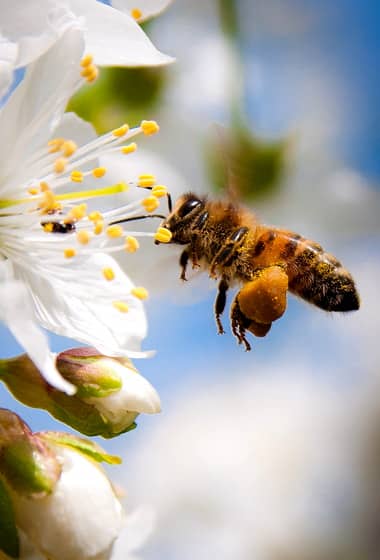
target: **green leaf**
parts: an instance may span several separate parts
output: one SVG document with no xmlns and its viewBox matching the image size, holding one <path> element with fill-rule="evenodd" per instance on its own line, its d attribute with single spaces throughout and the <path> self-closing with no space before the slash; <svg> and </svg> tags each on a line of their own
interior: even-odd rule
<svg viewBox="0 0 380 560">
<path fill-rule="evenodd" d="M 71 448 L 89 457 L 98 462 L 105 462 L 109 464 L 120 464 L 122 461 L 121 457 L 110 455 L 94 442 L 74 435 L 59 432 L 47 431 L 38 434 L 45 439 L 59 445 L 63 445 Z"/>
<path fill-rule="evenodd" d="M 19 558 L 20 550 L 18 532 L 16 527 L 14 513 L 11 499 L 3 482 L 0 477 L 0 548 L 4 553 L 13 558 Z"/>
</svg>

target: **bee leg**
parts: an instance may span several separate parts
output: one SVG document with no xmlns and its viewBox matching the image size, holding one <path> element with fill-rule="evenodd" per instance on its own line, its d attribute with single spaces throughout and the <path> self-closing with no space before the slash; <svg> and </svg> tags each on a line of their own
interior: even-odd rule
<svg viewBox="0 0 380 560">
<path fill-rule="evenodd" d="M 184 281 L 186 281 L 187 280 L 186 275 L 186 271 L 189 259 L 189 253 L 188 249 L 186 249 L 181 253 L 180 257 L 179 262 L 181 269 L 180 279 Z"/>
<path fill-rule="evenodd" d="M 217 295 L 215 302 L 214 309 L 215 317 L 218 330 L 218 334 L 224 334 L 224 329 L 220 317 L 223 313 L 225 308 L 226 302 L 226 294 L 228 290 L 229 286 L 225 278 L 222 278 L 218 286 L 218 290 Z"/>
<path fill-rule="evenodd" d="M 242 244 L 248 232 L 248 227 L 240 227 L 234 231 L 222 246 L 220 250 L 216 254 L 211 263 L 210 268 L 210 277 L 214 278 L 216 275 L 216 267 L 229 266 L 232 261 L 233 263 L 234 254 L 239 248 Z"/>
<path fill-rule="evenodd" d="M 245 335 L 246 331 L 250 325 L 251 321 L 241 312 L 237 296 L 234 301 L 231 307 L 231 311 L 230 315 L 231 321 L 231 328 L 234 335 L 238 340 L 239 345 L 240 344 L 244 343 L 246 351 L 250 351 L 251 347 Z"/>
</svg>

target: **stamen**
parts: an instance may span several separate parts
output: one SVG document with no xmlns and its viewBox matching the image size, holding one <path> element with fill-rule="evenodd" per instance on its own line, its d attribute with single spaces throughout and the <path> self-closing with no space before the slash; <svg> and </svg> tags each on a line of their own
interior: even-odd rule
<svg viewBox="0 0 380 560">
<path fill-rule="evenodd" d="M 159 205 L 159 200 L 153 195 L 141 200 L 141 204 L 145 209 L 148 213 L 150 213 L 157 209 Z"/>
<path fill-rule="evenodd" d="M 76 254 L 76 250 L 73 248 L 66 248 L 64 251 L 64 257 L 67 258 L 73 258 Z"/>
<path fill-rule="evenodd" d="M 117 183 L 117 184 L 102 188 L 85 191 L 72 192 L 56 195 L 56 199 L 61 201 L 68 200 L 81 199 L 85 199 L 105 196 L 113 194 L 117 194 L 128 191 L 129 186 L 124 183 Z"/>
<path fill-rule="evenodd" d="M 68 213 L 66 219 L 64 220 L 71 220 L 73 219 L 78 221 L 84 218 L 86 214 L 87 209 L 87 205 L 83 202 L 82 204 L 74 206 Z"/>
<path fill-rule="evenodd" d="M 111 281 L 115 278 L 115 274 L 112 268 L 108 267 L 104 268 L 103 268 L 102 272 L 104 277 L 107 281 Z"/>
<path fill-rule="evenodd" d="M 155 185 L 152 190 L 151 192 L 155 197 L 160 198 L 166 196 L 168 193 L 167 187 L 163 185 Z"/>
<path fill-rule="evenodd" d="M 55 160 L 53 168 L 55 173 L 59 174 L 65 171 L 67 163 L 67 159 L 63 157 L 60 157 Z"/>
<path fill-rule="evenodd" d="M 97 221 L 95 221 L 94 225 L 94 229 L 93 231 L 95 235 L 99 235 L 103 232 L 104 228 L 104 222 L 101 220 Z"/>
<path fill-rule="evenodd" d="M 54 153 L 58 152 L 61 148 L 61 147 L 65 140 L 62 138 L 56 138 L 49 141 L 48 140 L 49 153 Z"/>
<path fill-rule="evenodd" d="M 92 170 L 92 173 L 95 178 L 100 178 L 104 176 L 107 170 L 105 167 L 97 167 Z"/>
<path fill-rule="evenodd" d="M 142 17 L 142 13 L 140 9 L 136 8 L 133 8 L 131 11 L 131 16 L 136 20 L 140 19 Z"/>
<path fill-rule="evenodd" d="M 147 188 L 151 187 L 156 183 L 156 179 L 154 175 L 148 174 L 143 174 L 138 177 L 138 186 L 145 188 Z"/>
<path fill-rule="evenodd" d="M 98 211 L 93 211 L 88 215 L 88 219 L 91 221 L 95 222 L 103 219 L 103 218 L 102 214 Z"/>
<path fill-rule="evenodd" d="M 45 192 L 49 190 L 50 190 L 50 188 L 48 184 L 44 181 L 41 181 L 40 184 L 40 188 L 41 192 Z"/>
<path fill-rule="evenodd" d="M 45 232 L 50 233 L 53 231 L 53 227 L 54 227 L 52 222 L 48 222 L 48 223 L 43 224 L 43 226 L 42 226 Z"/>
<path fill-rule="evenodd" d="M 88 244 L 91 238 L 90 233 L 86 230 L 79 230 L 77 234 L 77 239 L 79 243 L 84 245 Z"/>
<path fill-rule="evenodd" d="M 131 294 L 135 296 L 137 298 L 141 300 L 144 300 L 148 298 L 149 294 L 147 290 L 143 287 L 135 287 L 131 290 Z"/>
<path fill-rule="evenodd" d="M 70 179 L 72 182 L 76 182 L 78 183 L 83 182 L 84 175 L 83 172 L 82 172 L 78 170 L 73 170 L 70 175 Z"/>
<path fill-rule="evenodd" d="M 149 136 L 154 134 L 158 132 L 159 130 L 159 126 L 156 121 L 151 121 L 143 120 L 141 123 L 141 128 L 144 134 Z"/>
<path fill-rule="evenodd" d="M 122 146 L 121 151 L 124 155 L 135 152 L 137 149 L 137 144 L 133 142 L 125 146 Z"/>
<path fill-rule="evenodd" d="M 69 157 L 74 154 L 77 149 L 77 145 L 74 141 L 70 140 L 65 140 L 67 141 L 64 141 L 60 148 L 64 156 L 65 157 Z"/>
<path fill-rule="evenodd" d="M 128 306 L 125 302 L 119 301 L 114 301 L 113 303 L 112 301 L 113 306 L 119 311 L 123 313 L 127 313 L 129 311 L 129 307 Z"/>
<path fill-rule="evenodd" d="M 137 239 L 135 237 L 131 236 L 127 236 L 125 240 L 125 250 L 129 253 L 135 253 L 139 248 L 139 243 Z"/>
<path fill-rule="evenodd" d="M 80 63 L 80 64 L 82 67 L 86 67 L 93 63 L 93 56 L 90 54 L 86 54 L 82 59 Z"/>
<path fill-rule="evenodd" d="M 117 238 L 122 237 L 124 232 L 123 231 L 122 227 L 118 225 L 112 225 L 108 227 L 106 231 L 107 235 L 112 238 Z"/>
<path fill-rule="evenodd" d="M 129 130 L 129 125 L 127 124 L 125 124 L 120 127 L 112 131 L 112 135 L 116 137 L 122 137 L 127 134 Z"/>
<path fill-rule="evenodd" d="M 34 195 L 39 194 L 39 190 L 38 187 L 31 187 L 28 189 L 28 193 L 32 195 Z"/>
<path fill-rule="evenodd" d="M 93 64 L 90 64 L 83 68 L 83 69 L 80 73 L 81 76 L 86 79 L 87 82 L 93 82 L 97 77 L 99 72 L 97 67 Z"/>
<path fill-rule="evenodd" d="M 161 243 L 168 243 L 172 240 L 172 235 L 171 231 L 166 228 L 163 227 L 159 227 L 156 232 L 154 236 L 155 240 Z"/>
</svg>

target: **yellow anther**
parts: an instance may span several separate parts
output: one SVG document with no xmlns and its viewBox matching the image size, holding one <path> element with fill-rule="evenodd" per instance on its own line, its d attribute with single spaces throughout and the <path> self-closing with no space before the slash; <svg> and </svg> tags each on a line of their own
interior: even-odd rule
<svg viewBox="0 0 380 560">
<path fill-rule="evenodd" d="M 100 178 L 104 176 L 107 170 L 105 167 L 97 167 L 92 170 L 92 173 L 95 178 Z"/>
<path fill-rule="evenodd" d="M 50 233 L 53 231 L 53 224 L 52 222 L 48 222 L 48 223 L 43 224 L 43 228 L 45 232 Z"/>
<path fill-rule="evenodd" d="M 122 146 L 121 151 L 124 155 L 135 152 L 137 149 L 137 144 L 134 142 L 131 143 L 125 146 Z"/>
<path fill-rule="evenodd" d="M 97 78 L 99 74 L 99 71 L 97 67 L 93 65 L 91 74 L 86 77 L 86 81 L 89 83 L 94 82 Z"/>
<path fill-rule="evenodd" d="M 129 307 L 128 306 L 125 302 L 119 301 L 115 301 L 111 303 L 117 310 L 123 313 L 127 313 L 129 311 Z"/>
<path fill-rule="evenodd" d="M 70 157 L 77 149 L 77 145 L 74 141 L 70 140 L 66 140 L 61 146 L 61 148 L 60 148 L 62 152 L 65 157 Z"/>
<path fill-rule="evenodd" d="M 58 152 L 61 148 L 62 145 L 65 141 L 65 139 L 61 138 L 54 138 L 56 139 L 52 139 L 48 142 L 49 152 L 52 153 Z"/>
<path fill-rule="evenodd" d="M 60 157 L 55 160 L 53 168 L 54 168 L 54 172 L 58 174 L 64 172 L 67 164 L 67 162 L 66 158 L 62 157 Z"/>
<path fill-rule="evenodd" d="M 80 64 L 82 67 L 86 67 L 92 64 L 93 60 L 93 56 L 90 54 L 88 54 L 84 56 L 81 61 Z"/>
<path fill-rule="evenodd" d="M 73 219 L 77 221 L 82 219 L 85 217 L 87 209 L 87 205 L 84 203 L 72 207 L 67 216 L 68 219 Z"/>
<path fill-rule="evenodd" d="M 156 121 L 151 121 L 143 120 L 141 123 L 141 128 L 144 134 L 147 135 L 152 135 L 158 132 L 159 130 L 159 126 Z"/>
<path fill-rule="evenodd" d="M 148 213 L 152 212 L 157 209 L 159 205 L 159 201 L 156 196 L 152 195 L 148 197 L 147 197 L 141 201 L 142 206 L 143 206 Z"/>
<path fill-rule="evenodd" d="M 94 222 L 94 230 L 93 230 L 95 235 L 99 235 L 103 232 L 104 226 L 104 222 L 101 220 Z"/>
<path fill-rule="evenodd" d="M 115 224 L 108 227 L 106 231 L 107 235 L 112 238 L 118 238 L 124 235 L 122 234 L 124 233 L 122 227 L 119 225 Z"/>
<path fill-rule="evenodd" d="M 167 187 L 163 185 L 155 185 L 152 190 L 151 192 L 155 197 L 160 198 L 166 196 L 168 192 Z"/>
<path fill-rule="evenodd" d="M 135 237 L 131 236 L 127 236 L 125 240 L 125 250 L 129 253 L 133 253 L 137 251 L 139 247 L 139 243 L 137 239 Z"/>
<path fill-rule="evenodd" d="M 91 64 L 83 68 L 80 73 L 81 76 L 88 80 L 88 79 L 92 77 L 94 73 L 97 73 L 97 67 L 93 64 Z"/>
<path fill-rule="evenodd" d="M 35 195 L 39 193 L 40 191 L 38 187 L 31 187 L 28 189 L 28 193 L 31 195 Z"/>
<path fill-rule="evenodd" d="M 82 172 L 78 170 L 73 170 L 70 175 L 70 179 L 72 182 L 76 182 L 78 183 L 83 182 L 83 178 L 84 178 L 83 172 Z"/>
<path fill-rule="evenodd" d="M 45 192 L 50 190 L 50 188 L 48 184 L 45 181 L 41 181 L 40 184 L 40 188 L 41 192 Z"/>
<path fill-rule="evenodd" d="M 103 219 L 103 218 L 102 214 L 98 211 L 93 211 L 88 215 L 88 219 L 91 221 L 95 222 Z"/>
<path fill-rule="evenodd" d="M 90 233 L 86 230 L 79 230 L 77 234 L 77 240 L 79 243 L 84 245 L 88 244 L 91 238 L 91 237 Z"/>
<path fill-rule="evenodd" d="M 115 274 L 112 268 L 108 267 L 104 268 L 103 268 L 102 272 L 104 277 L 107 281 L 110 281 L 114 279 L 115 278 Z"/>
<path fill-rule="evenodd" d="M 170 242 L 172 237 L 172 233 L 168 229 L 163 227 L 159 227 L 156 232 L 154 237 L 156 241 L 160 242 L 161 243 L 168 243 Z"/>
<path fill-rule="evenodd" d="M 135 296 L 137 298 L 141 300 L 144 300 L 148 298 L 149 294 L 147 290 L 143 287 L 135 287 L 131 290 L 131 294 Z"/>
<path fill-rule="evenodd" d="M 131 11 L 131 15 L 135 20 L 139 20 L 142 16 L 142 14 L 141 10 L 137 8 L 133 8 Z"/>
<path fill-rule="evenodd" d="M 73 258 L 76 254 L 76 252 L 74 248 L 66 248 L 64 251 L 64 257 L 67 258 Z"/>
<path fill-rule="evenodd" d="M 57 203 L 54 194 L 51 190 L 45 190 L 43 194 L 43 198 L 41 203 L 40 206 L 42 213 L 47 213 L 53 211 L 57 209 Z"/>
<path fill-rule="evenodd" d="M 145 188 L 148 188 L 153 186 L 156 182 L 156 178 L 154 175 L 148 174 L 143 174 L 138 177 L 138 186 Z"/>
<path fill-rule="evenodd" d="M 121 137 L 128 133 L 129 129 L 129 125 L 127 124 L 125 124 L 114 130 L 112 132 L 113 136 L 117 137 Z"/>
</svg>

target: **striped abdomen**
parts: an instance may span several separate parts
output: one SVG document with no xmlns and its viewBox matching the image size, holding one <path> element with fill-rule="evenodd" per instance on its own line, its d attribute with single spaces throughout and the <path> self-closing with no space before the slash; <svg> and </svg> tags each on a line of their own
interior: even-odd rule
<svg viewBox="0 0 380 560">
<path fill-rule="evenodd" d="M 320 245 L 295 233 L 283 230 L 266 229 L 257 240 L 254 250 L 254 264 L 260 266 L 267 266 L 280 263 L 285 269 L 289 279 L 289 290 L 293 293 L 327 311 L 350 311 L 359 309 L 359 297 L 352 276 L 333 255 L 326 253 Z"/>
</svg>

